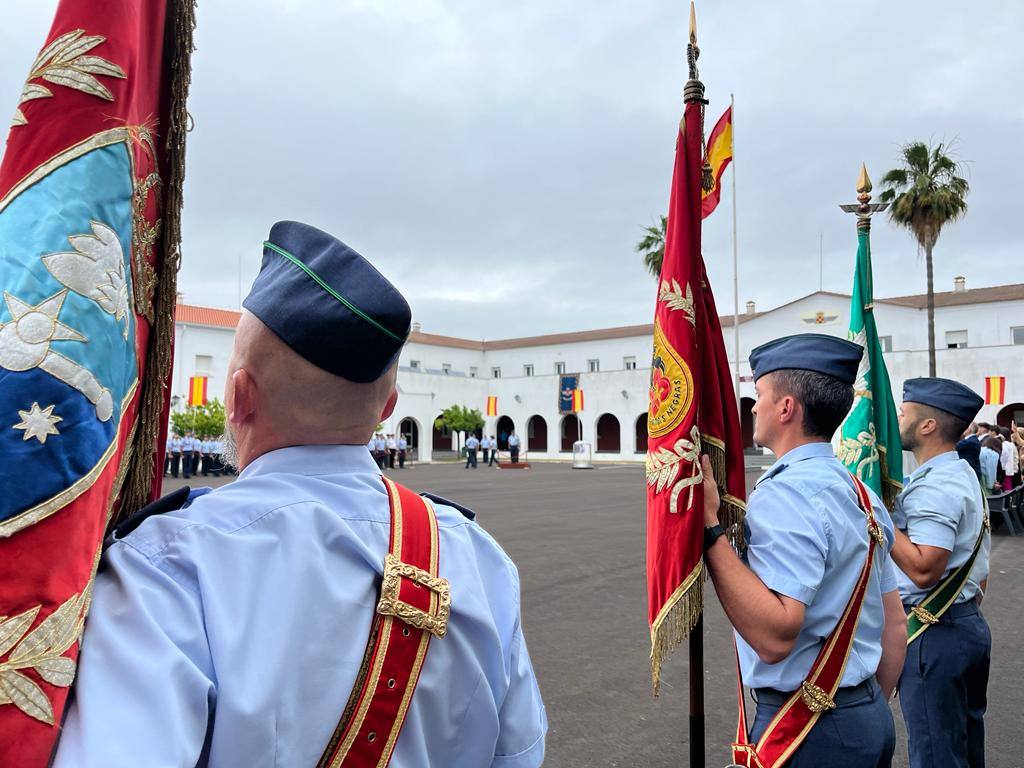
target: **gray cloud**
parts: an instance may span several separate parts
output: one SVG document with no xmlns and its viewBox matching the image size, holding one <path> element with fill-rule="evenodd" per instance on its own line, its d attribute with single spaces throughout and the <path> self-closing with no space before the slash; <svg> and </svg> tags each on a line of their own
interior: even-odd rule
<svg viewBox="0 0 1024 768">
<path fill-rule="evenodd" d="M 190 302 L 233 307 L 257 271 L 262 241 L 274 220 L 295 217 L 328 229 L 368 256 L 406 292 L 426 331 L 488 338 L 647 322 L 653 314 L 654 285 L 632 250 L 641 228 L 666 208 L 683 81 L 686 5 L 675 0 L 586 3 L 574 0 L 498 4 L 449 0 L 255 0 L 247 4 L 205 1 L 199 9 L 185 214 L 185 260 L 179 284 Z M 840 8 L 831 3 L 700 2 L 701 70 L 710 98 L 709 129 L 735 92 L 741 296 L 767 308 L 818 288 L 818 233 L 824 234 L 824 287 L 848 291 L 855 248 L 854 221 L 836 205 L 854 200 L 854 179 L 863 159 L 876 181 L 895 160 L 899 142 L 956 137 L 973 186 L 968 217 L 945 232 L 936 253 L 936 284 L 946 289 L 961 272 L 975 286 L 1020 280 L 1021 233 L 1015 225 L 1024 107 L 1017 97 L 1024 58 L 1013 34 L 1024 26 L 1024 7 L 1008 2 L 977 7 L 949 1 L 894 5 L 880 0 Z M 13 106 L 26 70 L 49 25 L 55 3 L 22 3 L 9 11 L 0 35 L 0 100 Z M 873 230 L 877 293 L 890 296 L 924 290 L 924 272 L 909 236 L 878 219 Z M 722 206 L 704 224 L 704 250 L 721 311 L 732 309 L 730 177 Z"/>
</svg>

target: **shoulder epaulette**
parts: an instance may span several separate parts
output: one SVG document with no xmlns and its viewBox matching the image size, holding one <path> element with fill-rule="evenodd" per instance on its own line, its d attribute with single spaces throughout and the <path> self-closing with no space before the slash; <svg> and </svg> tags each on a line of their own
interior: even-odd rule
<svg viewBox="0 0 1024 768">
<path fill-rule="evenodd" d="M 459 504 L 432 493 L 422 493 L 421 495 L 426 498 L 435 503 L 452 507 L 456 509 L 465 517 L 471 521 L 475 521 L 476 516 L 475 512 Z"/>
<path fill-rule="evenodd" d="M 184 486 L 143 507 L 115 526 L 111 535 L 105 543 L 105 547 L 119 539 L 123 538 L 138 528 L 144 520 L 151 516 L 181 509 L 189 499 L 191 488 Z"/>
</svg>

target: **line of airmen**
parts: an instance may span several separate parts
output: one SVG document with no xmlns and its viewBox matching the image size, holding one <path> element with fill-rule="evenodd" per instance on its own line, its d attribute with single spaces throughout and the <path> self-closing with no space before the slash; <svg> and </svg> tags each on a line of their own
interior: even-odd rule
<svg viewBox="0 0 1024 768">
<path fill-rule="evenodd" d="M 183 435 L 172 432 L 167 437 L 163 476 L 179 477 L 180 471 L 187 480 L 194 475 L 213 476 L 217 477 L 231 473 L 231 469 L 223 464 L 221 457 L 224 447 L 224 440 L 222 435 L 212 438 L 198 438 L 193 432 L 189 431 Z"/>
<path fill-rule="evenodd" d="M 818 334 L 802 334 L 772 341 L 753 350 L 750 357 L 756 392 L 754 441 L 771 449 L 778 461 L 759 478 L 749 498 L 745 526 L 747 547 L 741 556 L 723 540 L 718 518 L 719 495 L 705 457 L 705 561 L 721 603 L 734 628 L 742 683 L 752 690 L 758 714 L 747 732 L 738 734 L 734 760 L 739 766 L 869 768 L 889 766 L 895 747 L 895 729 L 888 701 L 897 694 L 907 728 L 911 768 L 979 768 L 985 764 L 984 720 L 992 638 L 981 608 L 989 571 L 989 525 L 981 483 L 969 464 L 957 456 L 955 445 L 981 408 L 983 399 L 961 383 L 946 379 L 921 378 L 906 380 L 898 419 L 902 444 L 918 461 L 890 511 L 872 491 L 858 497 L 858 482 L 834 455 L 830 440 L 849 411 L 863 348 L 846 340 Z M 813 727 L 785 731 L 800 711 Z M 830 663 L 838 673 L 834 686 L 819 685 Z M 847 645 L 835 629 L 853 626 Z"/>
<path fill-rule="evenodd" d="M 397 459 L 398 469 L 404 469 L 408 450 L 408 442 L 404 434 L 399 434 L 397 438 L 392 434 L 376 433 L 369 441 L 367 446 L 376 463 L 380 469 L 395 469 Z"/>
</svg>

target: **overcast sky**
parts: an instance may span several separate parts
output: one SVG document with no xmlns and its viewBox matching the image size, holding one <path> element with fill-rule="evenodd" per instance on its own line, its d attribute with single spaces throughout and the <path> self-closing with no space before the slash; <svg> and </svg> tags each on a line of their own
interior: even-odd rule
<svg viewBox="0 0 1024 768">
<path fill-rule="evenodd" d="M 682 0 L 543 0 L 505 3 L 449 0 L 201 0 L 190 109 L 196 126 L 189 139 L 180 288 L 188 302 L 235 309 L 259 268 L 262 242 L 276 219 L 297 218 L 331 232 L 368 257 L 405 293 L 425 331 L 477 338 L 494 338 L 651 322 L 655 287 L 632 249 L 644 226 L 666 209 L 685 69 L 686 5 Z M 967 217 L 944 232 L 936 251 L 936 289 L 948 290 L 959 273 L 974 287 L 1024 280 L 1021 177 L 1024 170 L 1023 3 L 934 2 L 703 2 L 697 7 L 709 130 L 735 92 L 741 305 L 751 299 L 763 310 L 818 289 L 819 232 L 824 236 L 824 288 L 849 293 L 855 249 L 854 219 L 836 206 L 855 199 L 854 183 L 862 159 L 876 182 L 897 159 L 898 145 L 909 140 L 955 140 L 972 186 Z M 0 36 L 0 101 L 13 111 L 27 70 L 50 26 L 56 0 L 5 0 Z M 872 231 L 877 296 L 924 292 L 924 267 L 909 236 L 880 218 Z M 731 173 L 721 207 L 704 223 L 704 253 L 721 312 L 732 310 Z"/>
</svg>

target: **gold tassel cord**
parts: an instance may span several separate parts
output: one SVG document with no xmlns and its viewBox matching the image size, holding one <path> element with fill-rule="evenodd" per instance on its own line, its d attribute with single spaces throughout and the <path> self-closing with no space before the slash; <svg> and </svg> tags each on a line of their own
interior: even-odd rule
<svg viewBox="0 0 1024 768">
<path fill-rule="evenodd" d="M 165 38 L 165 61 L 170 70 L 169 114 L 164 146 L 167 184 L 164 193 L 163 235 L 158 270 L 154 322 L 151 326 L 143 382 L 140 393 L 132 461 L 128 469 L 117 511 L 107 524 L 112 525 L 147 504 L 157 468 L 154 463 L 164 410 L 166 381 L 171 371 L 177 272 L 180 264 L 181 218 L 186 142 L 188 127 L 187 97 L 191 79 L 191 57 L 194 47 L 196 0 L 178 0 L 169 4 Z"/>
<path fill-rule="evenodd" d="M 656 698 L 660 693 L 660 674 L 662 665 L 670 655 L 689 635 L 701 615 L 703 608 L 704 570 L 702 560 L 677 589 L 662 608 L 651 628 L 651 664 L 653 693 Z"/>
<path fill-rule="evenodd" d="M 727 484 L 727 462 L 724 442 L 707 435 L 702 435 L 703 446 L 709 458 L 714 476 L 719 489 L 721 504 L 719 511 L 719 519 L 731 544 L 738 549 L 742 549 L 745 543 L 744 528 L 743 524 L 746 511 L 746 505 L 742 500 L 729 494 Z"/>
</svg>

